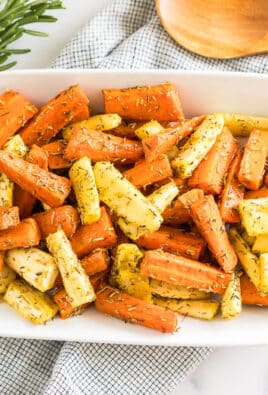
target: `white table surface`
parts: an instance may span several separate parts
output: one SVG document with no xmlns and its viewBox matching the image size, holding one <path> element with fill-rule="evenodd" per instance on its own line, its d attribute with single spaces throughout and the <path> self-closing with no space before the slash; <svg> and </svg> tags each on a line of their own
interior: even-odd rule
<svg viewBox="0 0 268 395">
<path fill-rule="evenodd" d="M 268 395 L 268 346 L 263 347 L 254 347 L 218 348 L 181 384 L 173 391 L 172 395 L 237 395 L 241 394 L 246 395 Z M 23 36 L 15 46 L 21 48 L 31 48 L 32 52 L 26 55 L 21 55 L 17 57 L 19 61 L 16 68 L 37 68 L 48 67 L 51 62 L 57 55 L 66 42 L 73 36 L 86 21 L 103 7 L 112 0 L 64 0 L 66 10 L 62 11 L 54 11 L 53 14 L 59 16 L 59 21 L 54 24 L 41 25 L 36 27 L 50 33 L 50 38 L 40 38 L 28 36 Z"/>
</svg>

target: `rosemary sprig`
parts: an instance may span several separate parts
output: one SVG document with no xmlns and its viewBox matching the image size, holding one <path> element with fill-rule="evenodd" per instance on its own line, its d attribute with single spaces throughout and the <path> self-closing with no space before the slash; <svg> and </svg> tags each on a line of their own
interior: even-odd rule
<svg viewBox="0 0 268 395">
<path fill-rule="evenodd" d="M 37 0 L 33 1 L 27 0 L 7 0 L 4 6 L 0 7 L 0 71 L 6 70 L 16 65 L 17 61 L 6 63 L 9 57 L 14 54 L 21 54 L 30 52 L 30 49 L 17 49 L 9 48 L 9 45 L 19 39 L 24 34 L 28 34 L 37 36 L 46 37 L 47 34 L 39 31 L 27 29 L 23 26 L 30 24 L 40 22 L 47 22 L 52 23 L 57 21 L 57 18 L 45 14 L 47 10 L 58 9 L 62 9 L 64 8 L 61 0 Z"/>
</svg>

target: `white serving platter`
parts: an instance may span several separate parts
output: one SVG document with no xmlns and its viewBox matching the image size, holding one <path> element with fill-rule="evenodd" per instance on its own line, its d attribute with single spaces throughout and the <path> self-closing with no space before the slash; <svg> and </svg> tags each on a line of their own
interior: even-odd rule
<svg viewBox="0 0 268 395">
<path fill-rule="evenodd" d="M 161 71 L 144 70 L 138 71 L 106 71 L 84 70 L 28 70 L 0 73 L 0 92 L 6 89 L 15 89 L 24 94 L 36 104 L 40 105 L 63 89 L 73 84 L 80 83 L 90 99 L 94 112 L 102 111 L 102 98 L 101 89 L 109 87 L 127 87 L 145 84 L 155 84 L 167 81 L 174 83 L 178 87 L 186 116 L 192 116 L 200 114 L 223 111 L 230 112 L 245 113 L 262 116 L 268 116 L 268 76 L 258 74 L 197 72 Z M 57 318 L 43 326 L 36 326 L 22 319 L 8 305 L 0 303 L 0 336 L 9 337 L 79 341 L 105 343 L 177 346 L 185 345 L 190 346 L 211 345 L 222 346 L 268 344 L 268 309 L 257 307 L 245 307 L 240 317 L 231 321 L 225 321 L 219 317 L 211 322 L 207 322 L 194 319 L 181 317 L 179 331 L 175 334 L 164 334 L 148 329 L 125 323 L 99 313 L 93 308 L 88 309 L 83 315 L 64 321 Z"/>
</svg>

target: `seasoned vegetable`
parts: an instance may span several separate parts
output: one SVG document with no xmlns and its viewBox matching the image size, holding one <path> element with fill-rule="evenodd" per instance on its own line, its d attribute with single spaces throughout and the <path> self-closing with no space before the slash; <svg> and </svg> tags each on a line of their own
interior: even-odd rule
<svg viewBox="0 0 268 395">
<path fill-rule="evenodd" d="M 253 252 L 262 253 L 268 253 L 268 234 L 264 234 L 260 235 L 257 235 L 255 239 L 254 237 L 254 242 L 252 248 Z"/>
<path fill-rule="evenodd" d="M 259 259 L 259 270 L 260 274 L 259 291 L 264 294 L 268 294 L 268 253 L 261 253 Z"/>
<path fill-rule="evenodd" d="M 20 221 L 19 216 L 19 212 L 18 207 L 12 206 L 14 207 L 1 207 L 0 205 L 0 230 L 9 229 L 7 228 L 13 227 L 19 224 Z"/>
<path fill-rule="evenodd" d="M 84 257 L 80 262 L 82 267 L 87 275 L 91 276 L 95 274 L 106 270 L 108 267 L 110 259 L 106 249 L 102 248 L 97 248 L 90 254 Z"/>
<path fill-rule="evenodd" d="M 249 236 L 255 236 L 264 234 L 268 234 L 268 198 L 262 198 L 258 199 L 252 199 L 242 200 L 239 204 L 239 209 L 243 226 L 244 226 Z"/>
<path fill-rule="evenodd" d="M 268 118 L 262 117 L 257 117 L 244 114 L 222 113 L 221 116 L 223 116 L 224 120 L 224 124 L 230 129 L 234 136 L 249 136 L 249 135 L 253 129 L 267 130 L 268 128 Z"/>
<path fill-rule="evenodd" d="M 141 139 L 141 140 L 146 139 L 151 136 L 157 135 L 165 130 L 163 126 L 158 122 L 154 120 L 151 121 L 146 123 L 141 126 L 137 129 L 135 131 L 135 135 Z"/>
<path fill-rule="evenodd" d="M 176 185 L 173 181 L 170 182 L 166 184 L 165 184 L 161 187 L 148 196 L 147 197 L 147 198 L 152 205 L 157 208 L 161 215 L 165 210 L 179 193 L 179 190 Z"/>
<path fill-rule="evenodd" d="M 63 169 L 71 167 L 72 163 L 72 161 L 65 158 L 65 152 L 67 144 L 66 140 L 60 139 L 62 140 L 56 140 L 48 144 L 42 146 L 42 148 L 46 155 L 47 156 L 48 164 L 49 169 L 53 170 L 54 169 Z"/>
<path fill-rule="evenodd" d="M 162 215 L 165 223 L 174 226 L 182 224 L 191 222 L 192 220 L 189 210 L 183 205 L 179 199 L 177 199 L 171 203 L 166 209 L 163 213 Z"/>
<path fill-rule="evenodd" d="M 207 292 L 201 291 L 197 289 L 185 287 L 178 285 L 172 284 L 164 281 L 160 281 L 155 279 L 150 279 L 150 288 L 153 295 L 161 296 L 166 298 L 177 299 L 194 300 L 198 300 L 209 299 L 211 294 Z"/>
<path fill-rule="evenodd" d="M 262 294 L 260 294 L 260 293 L 252 282 L 247 275 L 243 275 L 241 278 L 240 282 L 242 299 L 242 303 L 246 305 L 268 306 L 268 295 Z"/>
<path fill-rule="evenodd" d="M 66 292 L 65 289 L 61 289 L 53 295 L 53 299 L 57 306 L 58 306 L 59 314 L 61 319 L 66 319 L 75 316 L 80 315 L 85 309 L 89 304 L 89 303 L 84 304 L 77 307 L 73 307 L 70 302 Z"/>
<path fill-rule="evenodd" d="M 24 247 L 24 248 L 38 245 L 40 241 L 40 232 L 37 224 L 35 220 L 31 218 L 29 218 L 21 221 L 17 226 L 13 227 L 0 231 L 0 250 L 4 251 L 20 247 Z"/>
<path fill-rule="evenodd" d="M 234 273 L 228 285 L 222 298 L 221 306 L 222 314 L 223 318 L 227 319 L 231 319 L 234 318 L 240 314 L 242 310 L 242 304 L 240 286 L 240 280 L 239 276 L 235 273 Z"/>
<path fill-rule="evenodd" d="M 6 291 L 10 283 L 14 281 L 16 277 L 16 275 L 14 271 L 9 267 L 5 265 L 4 264 L 0 272 L 0 294 L 4 294 Z"/>
</svg>

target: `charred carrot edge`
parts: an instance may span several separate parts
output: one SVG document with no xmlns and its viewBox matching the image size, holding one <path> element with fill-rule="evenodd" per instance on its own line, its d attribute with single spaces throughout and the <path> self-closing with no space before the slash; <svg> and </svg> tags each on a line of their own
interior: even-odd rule
<svg viewBox="0 0 268 395">
<path fill-rule="evenodd" d="M 182 203 L 177 199 L 176 199 L 162 214 L 163 219 L 166 224 L 175 225 L 173 226 L 177 225 L 190 222 L 192 219 L 188 209 L 186 209 Z"/>
<path fill-rule="evenodd" d="M 48 158 L 45 151 L 40 147 L 35 144 L 33 144 L 26 158 L 27 162 L 38 165 L 40 167 L 45 170 L 48 170 Z"/>
<path fill-rule="evenodd" d="M 254 190 L 258 190 L 262 184 L 265 166 L 267 150 L 265 146 L 261 131 L 256 129 L 254 129 L 251 133 L 247 142 L 244 149 L 244 153 L 242 159 L 238 176 L 239 181 L 245 185 L 249 189 Z"/>
<path fill-rule="evenodd" d="M 20 221 L 19 214 L 19 208 L 14 206 L 12 207 L 0 207 L 0 230 L 8 229 L 9 228 L 18 225 Z"/>
<path fill-rule="evenodd" d="M 266 197 L 268 197 L 268 188 L 263 188 L 256 191 L 249 191 L 245 192 L 244 198 L 247 199 L 256 199 Z"/>
<path fill-rule="evenodd" d="M 43 202 L 52 207 L 61 206 L 69 194 L 70 193 L 71 185 L 70 181 L 66 177 L 61 177 L 55 174 L 42 169 L 38 165 L 32 164 L 9 153 L 0 150 L 0 171 L 6 174 L 11 180 L 19 185 L 23 189 L 27 191 Z"/>
<path fill-rule="evenodd" d="M 59 131 L 61 129 L 72 122 L 87 119 L 89 116 L 89 109 L 88 107 L 89 101 L 81 89 L 79 85 L 75 85 L 61 92 L 55 97 L 51 99 L 40 109 L 38 113 L 22 130 L 20 134 L 25 144 L 31 146 L 32 144 L 43 145 L 48 143 L 52 137 L 54 137 Z"/>
<path fill-rule="evenodd" d="M 44 239 L 51 233 L 53 233 L 57 231 L 60 226 L 68 238 L 71 238 L 75 232 L 80 222 L 79 214 L 75 208 L 69 205 L 65 205 L 60 207 L 51 209 L 45 212 L 38 213 L 33 216 L 39 227 L 41 234 L 41 238 Z"/>
<path fill-rule="evenodd" d="M 236 223 L 240 222 L 240 215 L 238 209 L 239 202 L 244 198 L 245 187 L 237 178 L 240 166 L 242 155 L 241 151 L 238 151 L 230 166 L 225 185 L 221 194 L 220 204 L 219 207 L 221 216 L 223 221 L 227 223 Z"/>
<path fill-rule="evenodd" d="M 48 158 L 48 165 L 49 169 L 61 169 L 68 168 L 71 166 L 72 162 L 69 160 L 64 158 L 67 143 L 65 140 L 61 139 L 62 140 L 57 140 L 50 143 L 42 146 L 42 148 L 46 154 Z"/>
<path fill-rule="evenodd" d="M 53 295 L 53 299 L 56 304 L 57 304 L 59 310 L 59 314 L 61 319 L 65 319 L 81 314 L 89 304 L 85 304 L 78 307 L 73 308 L 69 301 L 65 289 L 62 289 Z"/>
<path fill-rule="evenodd" d="M 178 197 L 178 200 L 182 203 L 185 208 L 189 210 L 191 205 L 192 204 L 197 201 L 203 198 L 204 197 L 204 193 L 202 189 L 194 188 L 184 193 Z"/>
<path fill-rule="evenodd" d="M 162 155 L 150 163 L 144 160 L 143 160 L 138 163 L 132 168 L 128 170 L 123 173 L 126 178 L 134 185 L 138 188 L 141 188 L 169 177 L 172 176 L 172 170 L 170 164 L 166 155 Z"/>
<path fill-rule="evenodd" d="M 40 232 L 37 224 L 35 220 L 31 218 L 29 218 L 21 221 L 17 226 L 4 230 L 0 230 L 0 250 L 4 251 L 7 250 L 20 247 L 29 247 L 38 245 L 40 241 Z"/>
<path fill-rule="evenodd" d="M 135 121 L 137 120 L 131 121 L 124 122 L 116 128 L 110 131 L 110 133 L 116 136 L 124 138 L 132 139 L 136 139 L 137 137 L 135 133 L 135 130 L 142 126 L 145 123 L 142 121 Z"/>
<path fill-rule="evenodd" d="M 219 194 L 222 190 L 224 177 L 227 172 L 233 158 L 238 149 L 238 141 L 234 139 L 232 134 L 228 128 L 224 128 L 221 134 L 217 138 L 215 143 L 204 159 L 200 163 L 194 171 L 192 175 L 189 179 L 188 184 L 191 188 L 201 188 L 205 193 L 214 194 L 212 195 Z"/>
<path fill-rule="evenodd" d="M 261 296 L 254 285 L 248 277 L 247 275 L 243 275 L 240 280 L 241 293 L 242 299 L 242 303 L 248 305 L 255 305 L 268 306 L 268 295 L 264 296 Z"/>
<path fill-rule="evenodd" d="M 165 226 L 161 226 L 159 230 L 149 234 L 144 235 L 135 241 L 137 245 L 149 250 L 158 249 L 168 252 L 182 255 L 193 259 L 198 260 L 201 254 L 205 247 L 205 243 L 203 239 L 196 235 L 189 233 L 170 227 Z"/>
<path fill-rule="evenodd" d="M 159 121 L 175 121 L 184 119 L 179 96 L 177 88 L 173 85 L 169 83 L 164 83 L 164 84 L 152 86 L 143 86 L 125 89 L 104 89 L 103 91 L 105 111 L 108 113 L 116 113 L 124 118 L 141 120 L 145 120 L 149 121 L 153 119 Z"/>
<path fill-rule="evenodd" d="M 186 258 L 182 256 L 175 255 L 159 250 L 155 250 L 151 251 L 146 251 L 140 269 L 142 275 L 148 277 L 169 283 L 210 292 L 218 293 L 222 294 L 227 286 L 231 278 L 231 275 L 220 270 L 210 265 Z"/>
<path fill-rule="evenodd" d="M 19 209 L 20 218 L 22 219 L 27 218 L 31 216 L 35 205 L 36 199 L 35 197 L 28 192 L 22 189 L 17 185 L 15 183 L 13 197 L 13 201 L 14 205 L 18 207 Z"/>
<path fill-rule="evenodd" d="M 65 159 L 78 159 L 85 156 L 89 157 L 94 162 L 107 160 L 112 161 L 121 160 L 131 162 L 135 162 L 141 158 L 143 154 L 142 144 L 138 141 L 130 140 L 99 131 L 90 130 L 83 126 L 74 126 L 71 137 L 65 150 Z"/>
<path fill-rule="evenodd" d="M 105 271 L 108 267 L 109 263 L 109 257 L 107 251 L 107 249 L 103 248 L 99 248 L 95 250 L 92 253 L 87 256 L 84 257 L 81 261 L 81 265 L 85 271 L 87 275 L 91 276 L 97 273 Z"/>
<path fill-rule="evenodd" d="M 176 313 L 156 305 L 150 304 L 127 294 L 109 286 L 106 286 L 97 293 L 95 303 L 96 309 L 101 312 L 131 323 L 136 324 L 166 333 L 172 333 L 176 331 L 178 327 L 178 317 Z"/>
<path fill-rule="evenodd" d="M 105 207 L 101 207 L 101 215 L 100 219 L 96 222 L 92 224 L 88 225 L 81 225 L 77 230 L 71 239 L 72 248 L 79 258 L 81 258 L 85 256 L 97 248 L 105 248 L 112 247 L 116 245 L 117 237 L 111 221 L 111 219 Z"/>
<path fill-rule="evenodd" d="M 9 138 L 21 128 L 25 125 L 27 121 L 31 119 L 37 112 L 37 108 L 26 99 L 22 95 L 17 92 L 11 91 L 7 91 L 0 96 L 0 148 L 2 148 Z"/>
<path fill-rule="evenodd" d="M 200 232 L 206 241 L 210 250 L 214 255 L 219 264 L 225 272 L 231 272 L 237 264 L 237 257 L 232 245 L 229 240 L 228 235 L 223 224 L 218 207 L 212 195 L 209 195 L 195 202 L 191 205 L 190 210 L 192 217 Z"/>
</svg>

